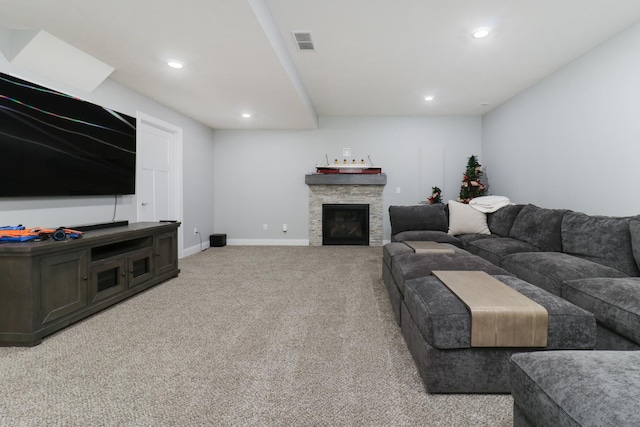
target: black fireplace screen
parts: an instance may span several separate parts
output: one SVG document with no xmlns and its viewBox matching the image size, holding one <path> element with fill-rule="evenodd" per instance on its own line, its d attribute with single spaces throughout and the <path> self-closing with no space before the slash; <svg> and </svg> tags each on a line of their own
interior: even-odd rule
<svg viewBox="0 0 640 427">
<path fill-rule="evenodd" d="M 323 245 L 369 245 L 369 204 L 323 204 L 322 224 L 323 236 Z"/>
</svg>

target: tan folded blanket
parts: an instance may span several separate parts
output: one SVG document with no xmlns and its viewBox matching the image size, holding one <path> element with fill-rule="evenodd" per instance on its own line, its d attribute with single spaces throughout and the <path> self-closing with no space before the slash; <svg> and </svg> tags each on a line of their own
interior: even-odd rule
<svg viewBox="0 0 640 427">
<path fill-rule="evenodd" d="M 467 306 L 471 314 L 471 347 L 545 347 L 547 343 L 548 323 L 548 314 L 545 308 L 486 273 L 481 271 L 432 271 L 433 275 L 437 277 Z"/>
<path fill-rule="evenodd" d="M 440 243 L 431 241 L 404 241 L 403 243 L 413 249 L 415 253 L 454 253 L 455 250 Z"/>
</svg>

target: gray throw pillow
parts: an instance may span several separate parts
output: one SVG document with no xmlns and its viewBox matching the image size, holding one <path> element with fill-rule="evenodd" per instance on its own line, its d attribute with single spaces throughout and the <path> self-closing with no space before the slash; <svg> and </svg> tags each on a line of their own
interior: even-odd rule
<svg viewBox="0 0 640 427">
<path fill-rule="evenodd" d="M 629 226 L 630 235 L 631 239 L 632 251 L 637 266 L 640 270 L 640 217 L 636 217 L 630 221 Z"/>
<path fill-rule="evenodd" d="M 517 216 L 524 207 L 526 205 L 520 204 L 515 205 L 509 205 L 501 208 L 495 212 L 487 215 L 487 221 L 491 233 L 501 237 L 509 237 L 510 231 Z"/>
<path fill-rule="evenodd" d="M 561 222 L 563 217 L 569 210 L 541 208 L 531 204 L 527 204 L 519 213 L 515 220 L 512 228 L 510 232 L 509 237 L 524 241 L 532 244 L 543 251 L 550 252 L 562 252 Z"/>
<path fill-rule="evenodd" d="M 389 206 L 389 212 L 392 235 L 405 231 L 422 230 L 443 231 L 448 232 L 448 223 L 443 204 L 434 204 L 432 205 L 398 206 Z"/>
<path fill-rule="evenodd" d="M 630 222 L 633 217 L 620 217 L 592 216 L 581 213 L 571 212 L 564 216 L 562 222 L 562 242 L 563 252 L 596 262 L 616 269 L 632 276 L 636 276 L 640 274 L 633 254 L 630 230 Z"/>
</svg>

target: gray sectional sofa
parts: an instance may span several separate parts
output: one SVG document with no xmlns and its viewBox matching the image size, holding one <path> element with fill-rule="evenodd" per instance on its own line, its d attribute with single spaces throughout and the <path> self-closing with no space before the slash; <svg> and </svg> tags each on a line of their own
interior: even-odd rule
<svg viewBox="0 0 640 427">
<path fill-rule="evenodd" d="M 393 206 L 389 208 L 392 232 L 391 241 L 383 247 L 382 274 L 396 318 L 428 392 L 510 392 L 514 399 L 514 426 L 522 427 L 556 425 L 563 426 L 639 425 L 640 406 L 636 403 L 640 388 L 640 351 L 640 331 L 640 217 L 616 217 L 592 216 L 563 209 L 547 209 L 532 205 L 508 205 L 494 212 L 474 216 L 487 222 L 485 227 L 472 226 L 470 232 L 451 233 L 455 219 L 448 205 Z M 545 307 L 549 314 L 549 339 L 545 348 L 470 348 L 465 340 L 469 333 L 469 312 L 430 272 L 436 270 L 482 270 Z M 402 241 L 437 241 L 452 249 L 449 254 L 420 254 Z"/>
<path fill-rule="evenodd" d="M 411 206 L 393 206 L 389 208 L 393 242 L 429 240 L 451 244 L 483 259 L 507 272 L 566 300 L 594 314 L 597 322 L 597 349 L 640 349 L 640 224 L 640 217 L 615 217 L 593 216 L 568 210 L 542 208 L 534 205 L 509 205 L 485 216 L 490 234 L 465 234 L 453 236 L 448 234 L 449 214 L 446 204 Z M 392 272 L 391 255 L 386 250 L 383 271 L 389 280 Z"/>
</svg>

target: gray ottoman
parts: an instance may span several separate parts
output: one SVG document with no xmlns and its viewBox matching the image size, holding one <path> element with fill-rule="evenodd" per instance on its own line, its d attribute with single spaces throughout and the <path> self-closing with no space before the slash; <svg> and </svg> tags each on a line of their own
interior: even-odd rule
<svg viewBox="0 0 640 427">
<path fill-rule="evenodd" d="M 397 324 L 401 325 L 401 302 L 403 298 L 404 286 L 405 281 L 413 278 L 431 275 L 431 270 L 475 270 L 484 271 L 490 274 L 510 274 L 504 270 L 485 260 L 453 245 L 447 244 L 442 245 L 454 250 L 454 254 L 430 253 L 415 253 L 412 248 L 401 242 L 393 242 L 383 246 L 383 280 L 387 289 Z"/>
<path fill-rule="evenodd" d="M 397 324 L 400 325 L 400 301 L 402 300 L 402 296 L 393 279 L 391 271 L 394 258 L 398 255 L 414 253 L 413 249 L 402 242 L 391 242 L 383 246 L 383 254 L 382 273 L 383 281 L 388 292 L 395 319 Z"/>
<path fill-rule="evenodd" d="M 510 393 L 509 378 L 509 362 L 512 355 L 519 352 L 564 349 L 594 349 L 596 341 L 596 322 L 592 314 L 564 300 L 522 280 L 510 275 L 493 275 L 497 279 L 541 305 L 547 310 L 549 317 L 547 346 L 543 348 L 488 348 L 471 347 L 471 317 L 465 305 L 434 276 L 425 276 L 407 280 L 404 285 L 404 299 L 401 304 L 402 314 L 401 330 L 428 392 L 433 393 Z"/>
<path fill-rule="evenodd" d="M 516 354 L 512 357 L 510 365 L 511 390 L 514 400 L 514 426 L 552 426 L 556 427 L 571 426 L 640 426 L 640 352 L 632 351 L 554 351 Z"/>
</svg>

